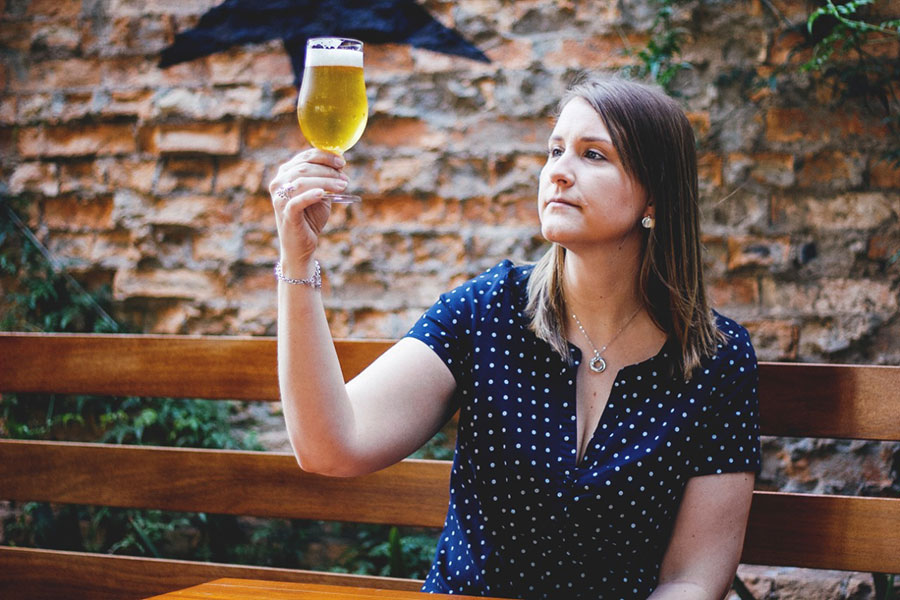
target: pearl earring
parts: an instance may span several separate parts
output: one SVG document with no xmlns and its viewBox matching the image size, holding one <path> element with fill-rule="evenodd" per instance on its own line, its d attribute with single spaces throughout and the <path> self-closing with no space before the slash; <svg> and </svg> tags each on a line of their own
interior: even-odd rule
<svg viewBox="0 0 900 600">
<path fill-rule="evenodd" d="M 655 224 L 655 220 L 650 216 L 648 215 L 643 217 L 641 224 L 645 229 L 652 229 Z"/>
</svg>

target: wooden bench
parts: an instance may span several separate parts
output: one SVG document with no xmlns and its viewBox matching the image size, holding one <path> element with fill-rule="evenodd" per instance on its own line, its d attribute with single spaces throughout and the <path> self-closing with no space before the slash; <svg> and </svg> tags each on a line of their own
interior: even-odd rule
<svg viewBox="0 0 900 600">
<path fill-rule="evenodd" d="M 84 443 L 0 440 L 0 500 L 54 502 L 244 515 L 441 527 L 448 499 L 449 462 L 410 459 L 372 475 L 351 479 L 330 479 L 302 472 L 290 454 L 108 445 Z M 271 338 L 123 335 L 92 335 L 0 333 L 0 392 L 24 392 L 277 401 L 276 342 Z M 889 573 L 900 573 L 900 499 L 756 491 L 742 561 L 746 563 Z M 130 599 L 144 597 L 220 577 L 260 578 L 300 582 L 347 583 L 397 589 L 418 589 L 419 581 L 291 570 L 8 547 L 0 547 L 0 598 Z M 761 363 L 762 432 L 766 435 L 900 441 L 900 367 Z M 390 346 L 390 341 L 337 341 L 336 346 L 346 378 L 352 377 Z"/>
</svg>

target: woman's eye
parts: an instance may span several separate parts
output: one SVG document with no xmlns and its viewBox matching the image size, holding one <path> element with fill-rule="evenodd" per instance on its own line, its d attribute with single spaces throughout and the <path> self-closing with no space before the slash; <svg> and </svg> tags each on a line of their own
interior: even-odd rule
<svg viewBox="0 0 900 600">
<path fill-rule="evenodd" d="M 549 156 L 552 157 L 558 157 L 562 155 L 563 151 L 560 147 L 554 147 L 549 149 Z"/>
<path fill-rule="evenodd" d="M 587 158 L 591 160 L 603 160 L 605 157 L 599 152 L 595 150 L 587 150 L 584 155 Z"/>
</svg>

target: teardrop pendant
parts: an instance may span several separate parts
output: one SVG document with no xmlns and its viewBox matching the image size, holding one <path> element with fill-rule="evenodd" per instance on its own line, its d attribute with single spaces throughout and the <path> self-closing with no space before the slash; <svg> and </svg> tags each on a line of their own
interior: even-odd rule
<svg viewBox="0 0 900 600">
<path fill-rule="evenodd" d="M 605 371 L 607 366 L 605 361 L 599 353 L 595 353 L 593 357 L 589 362 L 589 366 L 592 371 L 597 373 L 601 373 Z"/>
</svg>

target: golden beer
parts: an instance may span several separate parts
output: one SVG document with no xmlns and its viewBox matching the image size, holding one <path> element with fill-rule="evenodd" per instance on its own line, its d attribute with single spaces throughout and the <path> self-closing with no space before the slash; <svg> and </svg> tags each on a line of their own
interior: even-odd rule
<svg viewBox="0 0 900 600">
<path fill-rule="evenodd" d="M 364 80 L 362 56 L 362 51 L 339 48 L 308 48 L 297 110 L 301 129 L 308 142 L 317 148 L 338 154 L 342 154 L 359 140 L 366 126 L 368 107 Z"/>
</svg>

